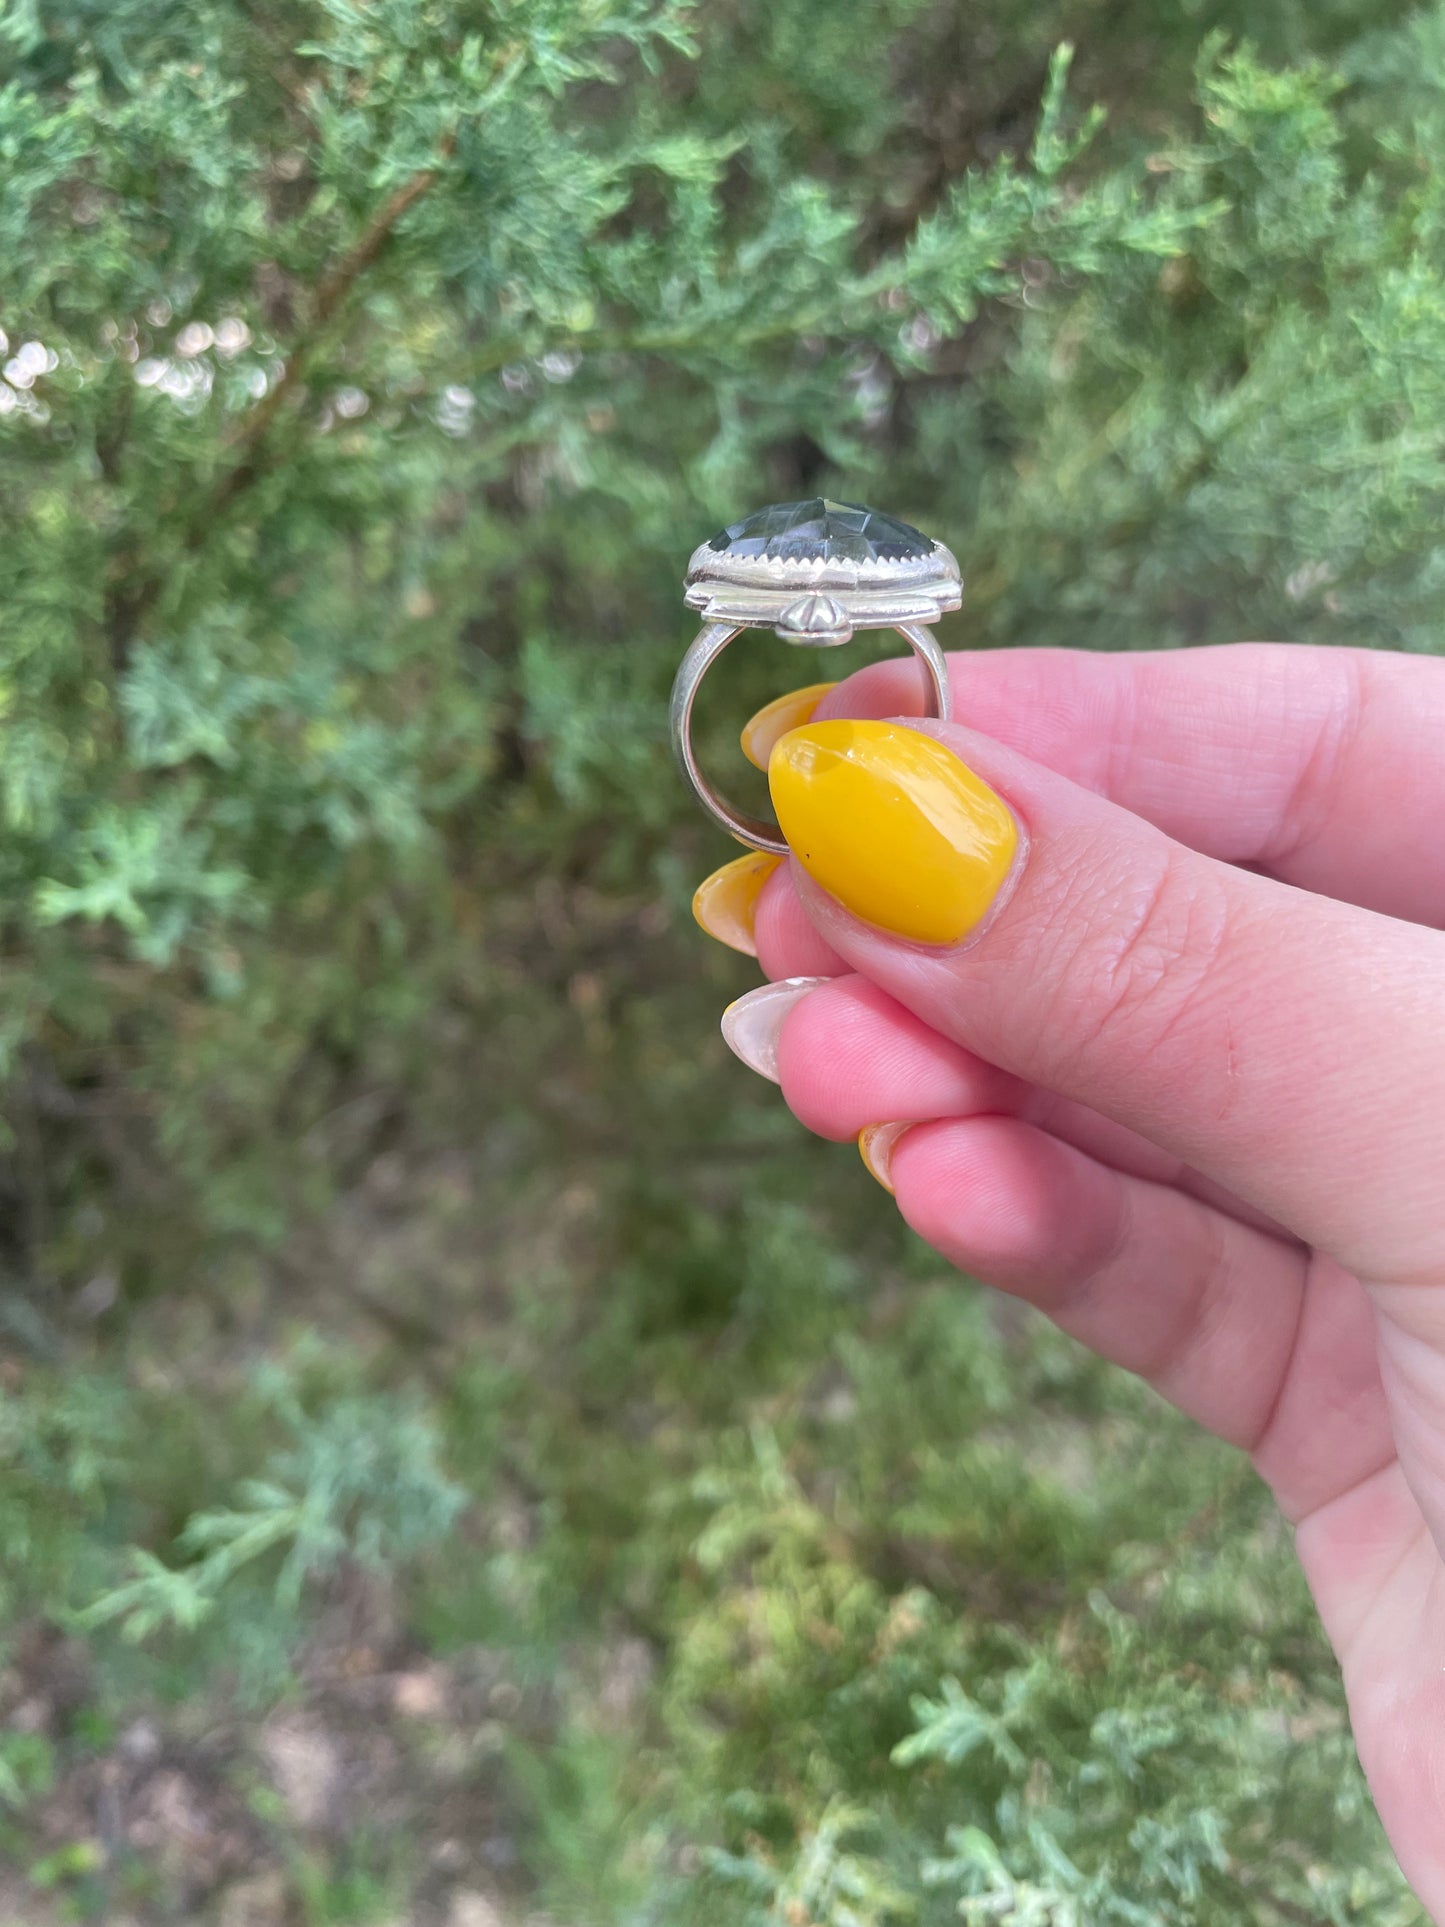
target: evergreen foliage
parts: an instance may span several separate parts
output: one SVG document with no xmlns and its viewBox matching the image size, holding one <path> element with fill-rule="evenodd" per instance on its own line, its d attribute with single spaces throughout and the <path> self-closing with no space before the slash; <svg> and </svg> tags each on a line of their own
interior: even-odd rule
<svg viewBox="0 0 1445 1927">
<path fill-rule="evenodd" d="M 204 1769 L 296 1922 L 401 1919 L 459 1828 L 467 1877 L 559 1921 L 834 1927 L 1414 1922 L 1350 1752 L 1335 1675 L 1278 1525 L 1247 1475 L 1147 1396 L 914 1249 L 847 1155 L 801 1138 L 716 1043 L 716 1010 L 748 977 L 690 931 L 687 892 L 724 854 L 671 773 L 663 724 L 690 547 L 751 505 L 822 489 L 893 509 L 951 541 L 970 584 L 952 646 L 1152 647 L 1263 634 L 1439 651 L 1445 495 L 1445 9 L 1371 4 L 1098 8 L 886 0 L 15 0 L 0 9 L 0 1087 L 0 1320 L 0 1710 L 41 1707 L 0 1735 L 0 1901 L 16 1919 L 207 1917 L 237 1869 L 190 1872 L 84 1805 L 143 1713 L 191 1760 L 222 1725 L 231 1749 Z M 320 1835 L 259 1782 L 263 1718 L 287 1694 L 326 1709 L 332 1675 L 391 1677 L 426 1657 L 458 1696 L 390 1737 L 412 1807 L 380 1847 L 354 1822 Z M 710 681 L 704 750 L 723 767 L 738 719 L 798 673 L 763 640 Z M 59 1641 L 84 1680 L 68 1697 L 47 1683 Z"/>
</svg>

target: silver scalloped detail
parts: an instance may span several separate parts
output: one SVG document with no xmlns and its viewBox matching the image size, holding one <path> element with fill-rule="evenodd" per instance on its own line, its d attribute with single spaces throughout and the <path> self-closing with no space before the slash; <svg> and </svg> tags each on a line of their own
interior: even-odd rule
<svg viewBox="0 0 1445 1927">
<path fill-rule="evenodd" d="M 944 545 L 936 543 L 927 557 L 890 560 L 880 559 L 865 563 L 818 558 L 734 557 L 714 551 L 705 543 L 692 554 L 685 580 L 688 587 L 705 582 L 778 589 L 816 586 L 820 591 L 845 590 L 927 582 L 959 581 L 958 562 Z"/>
<path fill-rule="evenodd" d="M 839 602 L 826 595 L 812 593 L 797 600 L 782 610 L 775 625 L 776 633 L 786 641 L 817 646 L 828 646 L 847 641 L 852 633 L 853 625 L 846 610 Z"/>
</svg>

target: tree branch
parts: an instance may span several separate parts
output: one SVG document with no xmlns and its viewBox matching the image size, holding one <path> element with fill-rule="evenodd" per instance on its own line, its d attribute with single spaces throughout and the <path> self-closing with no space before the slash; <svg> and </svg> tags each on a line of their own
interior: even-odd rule
<svg viewBox="0 0 1445 1927">
<path fill-rule="evenodd" d="M 208 501 L 207 513 L 194 527 L 195 540 L 200 540 L 209 521 L 254 484 L 260 472 L 260 454 L 274 423 L 301 382 L 312 355 L 364 272 L 373 264 L 399 221 L 432 187 L 441 174 L 441 165 L 455 150 L 456 134 L 450 133 L 441 141 L 437 164 L 417 171 L 378 208 L 352 247 L 324 277 L 318 290 L 311 324 L 286 361 L 281 378 L 251 412 L 233 446 L 239 458 Z"/>
<path fill-rule="evenodd" d="M 237 459 L 203 503 L 181 538 L 181 553 L 191 555 L 203 545 L 220 515 L 251 488 L 262 474 L 265 446 L 280 415 L 302 383 L 309 362 L 363 275 L 379 256 L 400 220 L 434 185 L 456 146 L 455 131 L 441 138 L 436 163 L 414 173 L 375 211 L 358 238 L 321 280 L 309 325 L 286 359 L 281 377 L 246 417 L 231 446 Z M 124 668 L 134 634 L 160 593 L 166 573 L 158 569 L 130 583 L 118 582 L 107 597 L 107 627 L 112 666 L 117 674 Z"/>
</svg>

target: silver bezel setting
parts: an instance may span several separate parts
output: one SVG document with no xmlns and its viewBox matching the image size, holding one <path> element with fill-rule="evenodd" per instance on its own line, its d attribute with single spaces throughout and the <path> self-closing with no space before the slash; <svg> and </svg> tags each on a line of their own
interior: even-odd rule
<svg viewBox="0 0 1445 1927">
<path fill-rule="evenodd" d="M 931 623 L 961 605 L 962 583 L 958 562 L 947 547 L 935 541 L 928 556 L 862 563 L 824 558 L 735 557 L 704 542 L 692 554 L 685 581 L 685 603 L 708 621 L 774 629 L 783 639 L 803 646 L 834 647 L 847 642 L 855 630 L 896 626 L 905 622 Z M 816 605 L 825 599 L 836 607 L 842 619 L 820 624 Z M 808 620 L 804 618 L 804 604 L 815 604 Z"/>
</svg>

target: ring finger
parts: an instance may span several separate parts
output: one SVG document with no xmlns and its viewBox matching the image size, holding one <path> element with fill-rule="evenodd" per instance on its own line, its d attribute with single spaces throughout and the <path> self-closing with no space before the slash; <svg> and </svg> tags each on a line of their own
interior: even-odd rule
<svg viewBox="0 0 1445 1927">
<path fill-rule="evenodd" d="M 1087 1108 L 1002 1071 L 938 1033 L 865 978 L 853 975 L 813 983 L 801 994 L 797 978 L 750 993 L 732 1006 L 723 1025 L 730 1044 L 751 1067 L 778 1079 L 790 1109 L 809 1130 L 837 1142 L 855 1139 L 873 1126 L 995 1114 L 1008 1115 L 1030 1123 L 1125 1174 L 1177 1188 L 1216 1207 L 1242 1223 L 1281 1234 L 1271 1220 L 1135 1132 Z"/>
</svg>

